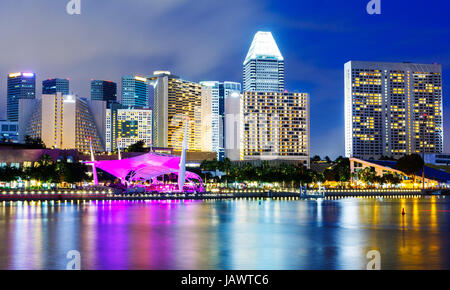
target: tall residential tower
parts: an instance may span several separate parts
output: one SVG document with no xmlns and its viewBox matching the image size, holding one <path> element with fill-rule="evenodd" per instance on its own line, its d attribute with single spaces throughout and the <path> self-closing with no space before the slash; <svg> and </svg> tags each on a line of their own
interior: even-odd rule
<svg viewBox="0 0 450 290">
<path fill-rule="evenodd" d="M 180 79 L 180 78 L 167 72 L 155 72 L 155 75 L 151 78 L 151 82 L 154 86 L 153 129 L 153 141 L 155 147 L 172 148 L 176 151 L 181 151 L 184 132 L 184 125 L 188 119 L 188 143 L 189 151 L 202 151 L 202 146 L 201 137 L 202 139 L 201 124 L 202 87 L 200 84 Z"/>
<path fill-rule="evenodd" d="M 346 156 L 367 159 L 385 156 L 397 158 L 406 154 L 419 153 L 442 153 L 443 149 L 442 71 L 441 65 L 434 64 L 391 63 L 350 61 L 345 66 L 345 136 Z"/>
<path fill-rule="evenodd" d="M 241 115 L 240 120 L 241 126 L 240 130 L 241 134 L 240 141 L 240 161 L 272 161 L 301 163 L 309 168 L 310 156 L 310 126 L 309 95 L 304 93 L 293 93 L 253 92 L 244 92 L 241 101 Z"/>
</svg>

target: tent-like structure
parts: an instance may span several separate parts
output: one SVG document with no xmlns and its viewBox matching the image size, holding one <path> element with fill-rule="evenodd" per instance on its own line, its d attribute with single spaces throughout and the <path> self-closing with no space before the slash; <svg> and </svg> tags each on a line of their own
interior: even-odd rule
<svg viewBox="0 0 450 290">
<path fill-rule="evenodd" d="M 175 174 L 181 176 L 185 175 L 186 184 L 185 186 L 183 181 L 183 190 L 178 189 L 178 191 L 184 191 L 195 188 L 195 191 L 203 192 L 204 190 L 202 179 L 197 174 L 180 169 L 180 164 L 181 157 L 156 153 L 148 153 L 136 157 L 119 160 L 97 161 L 90 161 L 85 163 L 97 168 L 99 168 L 118 178 L 122 183 L 137 184 L 145 182 L 149 182 L 153 184 L 160 183 L 157 178 L 169 174 Z"/>
</svg>

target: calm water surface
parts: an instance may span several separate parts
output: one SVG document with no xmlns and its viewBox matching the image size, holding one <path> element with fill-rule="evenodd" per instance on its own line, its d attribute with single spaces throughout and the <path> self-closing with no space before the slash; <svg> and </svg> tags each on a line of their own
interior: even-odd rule
<svg viewBox="0 0 450 290">
<path fill-rule="evenodd" d="M 195 201 L 175 202 L 148 201 L 132 202 L 38 203 L 0 203 L 0 269 L 65 269 L 68 262 L 67 251 L 78 250 L 81 254 L 82 269 L 365 269 L 368 261 L 365 254 L 371 250 L 381 251 L 381 269 L 450 269 L 450 198 L 430 197 L 426 198 L 364 199 L 360 198 L 332 200 L 297 200 L 293 199 L 271 200 L 249 199 L 199 202 Z M 407 215 L 403 217 L 400 213 L 402 208 L 406 209 Z"/>
</svg>

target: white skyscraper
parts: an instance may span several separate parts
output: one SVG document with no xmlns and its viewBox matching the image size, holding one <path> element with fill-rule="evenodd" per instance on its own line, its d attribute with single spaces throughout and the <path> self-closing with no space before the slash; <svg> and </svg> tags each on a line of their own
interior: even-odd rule
<svg viewBox="0 0 450 290">
<path fill-rule="evenodd" d="M 383 156 L 400 157 L 406 154 L 419 153 L 443 153 L 442 78 L 442 65 L 432 64 L 390 63 L 351 61 L 345 64 L 345 134 L 346 156 L 366 159 L 373 158 L 377 159 Z"/>
<path fill-rule="evenodd" d="M 262 31 L 256 33 L 245 60 L 243 64 L 243 77 L 244 81 L 243 88 L 245 92 L 284 92 L 284 59 L 273 37 L 271 32 L 260 32 Z"/>
<path fill-rule="evenodd" d="M 202 150 L 216 152 L 218 160 L 223 160 L 225 156 L 225 130 L 226 132 L 225 117 L 226 113 L 225 108 L 225 103 L 227 99 L 233 95 L 235 96 L 240 94 L 241 90 L 241 84 L 233 82 L 204 81 L 200 83 L 204 89 L 202 92 L 202 123 L 204 129 L 202 130 L 203 138 L 203 145 L 208 146 Z"/>
</svg>

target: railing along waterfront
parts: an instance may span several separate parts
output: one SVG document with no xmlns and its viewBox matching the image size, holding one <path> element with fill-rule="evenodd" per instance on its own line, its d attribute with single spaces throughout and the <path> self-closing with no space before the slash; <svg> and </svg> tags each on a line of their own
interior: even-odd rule
<svg viewBox="0 0 450 290">
<path fill-rule="evenodd" d="M 283 198 L 292 197 L 297 198 L 358 197 L 393 196 L 418 196 L 428 194 L 435 194 L 432 192 L 423 192 L 418 189 L 334 189 L 325 190 L 275 189 L 271 190 L 261 189 L 224 189 L 212 192 L 200 193 L 143 193 L 129 194 L 118 192 L 113 189 L 93 190 L 85 190 L 81 189 L 75 190 L 70 189 L 46 190 L 0 190 L 0 201 L 40 200 L 178 200 L 189 199 L 196 200 L 219 199 L 248 198 Z"/>
</svg>

